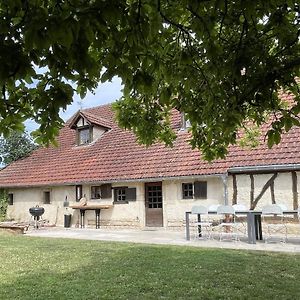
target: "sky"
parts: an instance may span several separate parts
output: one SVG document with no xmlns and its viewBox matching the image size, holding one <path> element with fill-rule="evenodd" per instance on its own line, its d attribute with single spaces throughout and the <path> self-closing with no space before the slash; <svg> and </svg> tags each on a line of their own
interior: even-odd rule
<svg viewBox="0 0 300 300">
<path fill-rule="evenodd" d="M 121 89 L 122 91 L 121 79 L 114 77 L 112 82 L 108 82 L 100 84 L 93 94 L 89 92 L 83 100 L 77 95 L 74 96 L 73 102 L 70 106 L 69 104 L 66 110 L 61 112 L 61 116 L 64 121 L 68 120 L 73 115 L 80 109 L 83 109 L 97 106 L 113 102 L 119 99 L 122 95 Z M 25 123 L 27 132 L 31 132 L 37 128 L 37 124 L 32 120 L 27 120 Z"/>
</svg>

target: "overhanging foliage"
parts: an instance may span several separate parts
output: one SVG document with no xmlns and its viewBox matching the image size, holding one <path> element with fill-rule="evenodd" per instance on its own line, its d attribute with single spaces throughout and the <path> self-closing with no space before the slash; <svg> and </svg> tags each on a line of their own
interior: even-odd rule
<svg viewBox="0 0 300 300">
<path fill-rule="evenodd" d="M 99 82 L 110 80 L 115 76 L 121 77 L 124 85 L 124 98 L 115 105 L 120 125 L 134 131 L 138 136 L 139 141 L 148 145 L 158 140 L 171 145 L 175 136 L 170 127 L 169 117 L 171 108 L 176 108 L 185 113 L 192 125 L 192 145 L 200 149 L 207 160 L 225 156 L 228 145 L 235 143 L 238 129 L 247 121 L 252 121 L 259 126 L 268 114 L 281 112 L 268 132 L 269 146 L 280 141 L 280 134 L 294 125 L 299 125 L 298 114 L 300 110 L 298 85 L 295 79 L 299 74 L 300 57 L 299 48 L 299 4 L 295 1 L 270 0 L 252 1 L 195 1 L 189 0 L 167 1 L 162 0 L 94 1 L 72 0 L 67 1 L 41 0 L 19 1 L 12 0 L 0 2 L 0 86 L 1 90 L 0 117 L 0 133 L 7 133 L 8 129 L 20 129 L 25 118 L 32 118 L 41 125 L 35 136 L 38 142 L 48 143 L 53 140 L 62 122 L 58 114 L 60 108 L 64 109 L 72 100 L 74 90 L 83 97 L 88 89 L 94 89 Z M 289 90 L 295 98 L 294 106 L 287 108 L 281 104 L 277 91 L 281 88 Z"/>
</svg>

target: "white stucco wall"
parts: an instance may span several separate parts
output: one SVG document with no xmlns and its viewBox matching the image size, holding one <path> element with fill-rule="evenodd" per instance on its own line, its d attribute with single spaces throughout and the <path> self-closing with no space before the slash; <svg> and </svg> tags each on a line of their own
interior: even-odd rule
<svg viewBox="0 0 300 300">
<path fill-rule="evenodd" d="M 30 188 L 16 189 L 11 189 L 8 191 L 14 194 L 14 204 L 8 207 L 7 218 L 19 221 L 26 222 L 30 220 L 29 208 L 38 205 L 45 208 L 43 219 L 49 221 L 49 224 L 53 224 L 62 226 L 64 222 L 64 215 L 67 209 L 62 206 L 66 197 L 70 205 L 79 204 L 75 201 L 75 186 L 62 186 L 60 187 Z M 202 204 L 200 205 L 223 204 L 223 185 L 221 179 L 211 177 L 209 178 L 201 178 L 201 180 L 207 180 L 207 199 L 182 199 L 182 183 L 193 182 L 197 179 L 185 181 L 179 180 L 166 180 L 162 182 L 163 196 L 163 221 L 164 227 L 175 227 L 184 225 L 185 211 L 190 210 L 193 205 Z M 102 226 L 120 226 L 124 227 L 128 226 L 141 228 L 145 226 L 145 182 L 132 183 L 121 182 L 117 184 L 112 184 L 112 187 L 124 186 L 136 188 L 136 201 L 130 201 L 127 204 L 113 204 L 113 197 L 113 191 L 111 199 L 105 199 L 91 200 L 91 185 L 83 185 L 83 193 L 90 204 L 112 204 L 114 208 L 108 209 L 102 209 L 100 217 Z M 85 221 L 86 225 L 95 226 L 95 211 L 86 211 L 85 216 Z M 79 215 L 79 211 L 68 208 L 68 212 L 72 213 L 72 226 L 79 226 L 80 220 Z M 43 204 L 43 191 L 50 191 L 51 195 L 51 204 Z"/>
<path fill-rule="evenodd" d="M 192 206 L 197 205 L 203 205 L 208 207 L 213 204 L 224 204 L 224 191 L 223 184 L 221 178 L 209 177 L 205 178 L 201 178 L 201 180 L 207 181 L 207 199 L 182 199 L 182 183 L 186 183 L 190 182 L 192 183 L 197 180 L 186 180 L 163 181 L 164 200 L 164 227 L 176 227 L 183 226 L 185 219 L 185 212 L 191 210 Z"/>
<path fill-rule="evenodd" d="M 165 228 L 172 228 L 176 229 L 183 226 L 185 222 L 185 212 L 190 211 L 193 205 L 203 205 L 208 207 L 213 204 L 224 204 L 224 187 L 221 177 L 209 177 L 205 178 L 201 177 L 190 180 L 162 180 L 163 200 L 163 224 Z M 50 225 L 54 225 L 63 226 L 66 209 L 63 205 L 66 196 L 70 205 L 78 204 L 75 200 L 75 186 L 70 186 L 12 189 L 8 191 L 14 194 L 14 205 L 8 205 L 7 218 L 22 222 L 28 222 L 31 218 L 28 208 L 38 205 L 45 208 L 45 213 L 42 218 L 48 221 Z M 106 204 L 112 204 L 113 208 L 101 210 L 101 226 L 107 226 L 130 227 L 141 228 L 145 227 L 145 182 L 128 183 L 128 182 L 113 183 L 112 187 L 124 186 L 136 188 L 136 201 L 131 201 L 125 204 L 113 204 L 113 190 L 111 199 L 105 199 L 91 200 L 91 185 L 83 185 L 83 191 L 89 203 Z M 292 177 L 291 173 L 280 173 L 274 182 L 274 188 L 276 203 L 286 205 L 288 209 L 293 209 Z M 207 181 L 207 199 L 182 199 L 182 183 L 192 183 L 198 180 Z M 250 191 L 251 187 L 249 175 L 237 175 L 237 203 L 246 205 L 246 207 L 250 207 Z M 260 193 L 264 185 L 273 174 L 261 174 L 259 175 L 254 175 L 254 199 Z M 270 189 L 267 189 L 265 193 L 260 200 L 256 208 L 261 209 L 263 205 L 271 204 L 271 196 Z M 95 226 L 95 211 L 86 211 L 85 220 L 85 224 L 91 227 Z M 72 215 L 72 226 L 79 226 L 80 220 L 78 210 L 69 209 L 68 210 Z M 228 201 L 231 205 L 233 192 L 232 177 L 228 176 Z M 51 191 L 51 204 L 43 204 L 43 191 Z M 300 190 L 299 180 L 300 176 L 300 172 L 297 173 L 298 179 L 298 190 Z M 96 183 L 92 185 L 101 185 Z"/>
</svg>

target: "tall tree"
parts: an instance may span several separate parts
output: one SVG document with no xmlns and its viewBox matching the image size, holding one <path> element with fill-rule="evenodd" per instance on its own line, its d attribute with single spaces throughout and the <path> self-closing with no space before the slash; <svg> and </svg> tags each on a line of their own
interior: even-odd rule
<svg viewBox="0 0 300 300">
<path fill-rule="evenodd" d="M 199 1 L 189 0 L 130 0 L 126 1 L 112 0 L 28 0 L 22 1 L 9 0 L 0 2 L 0 86 L 1 90 L 0 115 L 0 132 L 6 134 L 8 129 L 19 129 L 23 120 L 33 118 L 41 127 L 35 134 L 37 141 L 46 143 L 53 140 L 62 121 L 58 115 L 60 107 L 64 109 L 71 102 L 74 91 L 82 96 L 101 82 L 109 80 L 114 76 L 120 76 L 124 85 L 124 98 L 115 105 L 120 125 L 134 131 L 142 143 L 149 144 L 159 140 L 171 145 L 175 135 L 171 128 L 169 119 L 171 108 L 178 108 L 191 121 L 192 145 L 200 149 L 207 160 L 225 156 L 228 145 L 236 142 L 237 132 L 244 122 L 250 120 L 259 126 L 265 121 L 266 114 L 274 113 L 277 117 L 268 133 L 269 146 L 280 141 L 280 134 L 294 125 L 299 125 L 300 102 L 298 85 L 296 79 L 299 75 L 300 57 L 299 35 L 300 31 L 300 10 L 298 1 L 282 0 L 238 0 L 234 1 L 222 0 Z M 288 90 L 294 97 L 295 101 L 292 106 L 284 106 L 277 94 L 280 89 Z"/>
<path fill-rule="evenodd" d="M 23 157 L 25 157 L 30 154 L 33 150 L 37 148 L 37 146 L 28 135 L 29 134 L 17 132 L 10 132 L 8 136 L 6 138 L 2 137 L 0 137 L 0 163 L 4 164 L 5 165 L 9 164 Z"/>
</svg>

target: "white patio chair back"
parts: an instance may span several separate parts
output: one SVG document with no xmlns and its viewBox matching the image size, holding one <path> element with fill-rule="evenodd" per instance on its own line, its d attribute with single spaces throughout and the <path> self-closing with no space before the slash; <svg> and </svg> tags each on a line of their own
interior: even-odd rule
<svg viewBox="0 0 300 300">
<path fill-rule="evenodd" d="M 208 208 L 209 211 L 212 212 L 217 212 L 217 210 L 220 205 L 218 204 L 212 204 L 214 205 L 210 205 Z"/>
<path fill-rule="evenodd" d="M 239 231 L 242 235 L 246 235 L 247 233 L 247 226 L 245 222 L 245 221 L 247 217 L 247 212 L 248 210 L 246 206 L 242 204 L 234 204 L 233 207 L 235 211 L 235 212 L 239 212 L 239 214 L 235 216 L 235 220 L 237 224 L 237 231 Z M 243 213 L 244 211 L 245 213 L 245 214 Z"/>
<path fill-rule="evenodd" d="M 239 239 L 237 233 L 235 219 L 235 211 L 232 205 L 220 205 L 217 209 L 217 214 L 223 216 L 220 224 L 219 225 L 219 229 L 220 229 L 219 233 L 219 237 L 220 241 L 222 241 L 224 237 L 229 237 L 231 241 L 232 240 L 238 241 Z"/>
<path fill-rule="evenodd" d="M 198 206 L 193 206 L 190 213 L 200 215 L 200 219 L 198 221 L 194 222 L 195 236 L 196 239 L 203 238 L 203 237 L 209 239 L 211 238 L 211 229 L 212 223 L 209 221 L 208 216 L 208 208 L 204 206 L 200 205 L 196 205 Z"/>
<path fill-rule="evenodd" d="M 283 211 L 286 211 L 287 210 L 287 206 L 284 204 L 275 204 L 282 208 Z"/>
<path fill-rule="evenodd" d="M 235 204 L 233 205 L 234 211 L 244 212 L 247 212 L 248 210 L 246 206 L 242 204 Z"/>
<path fill-rule="evenodd" d="M 233 207 L 234 206 L 226 205 L 220 205 L 217 209 L 217 214 L 229 214 L 234 215 L 235 211 Z"/>
<path fill-rule="evenodd" d="M 265 227 L 266 231 L 265 243 L 272 239 L 278 239 L 282 242 L 286 242 L 287 238 L 287 228 L 284 217 L 283 210 L 282 206 L 275 204 L 270 204 L 272 205 L 267 205 L 262 208 L 262 213 L 263 227 Z"/>
<path fill-rule="evenodd" d="M 282 207 L 276 204 L 270 204 L 272 205 L 267 205 L 262 208 L 262 215 L 283 215 L 283 211 Z"/>
<path fill-rule="evenodd" d="M 193 206 L 191 210 L 191 213 L 194 214 L 208 214 L 208 208 L 204 206 L 200 205 L 196 206 Z"/>
</svg>

